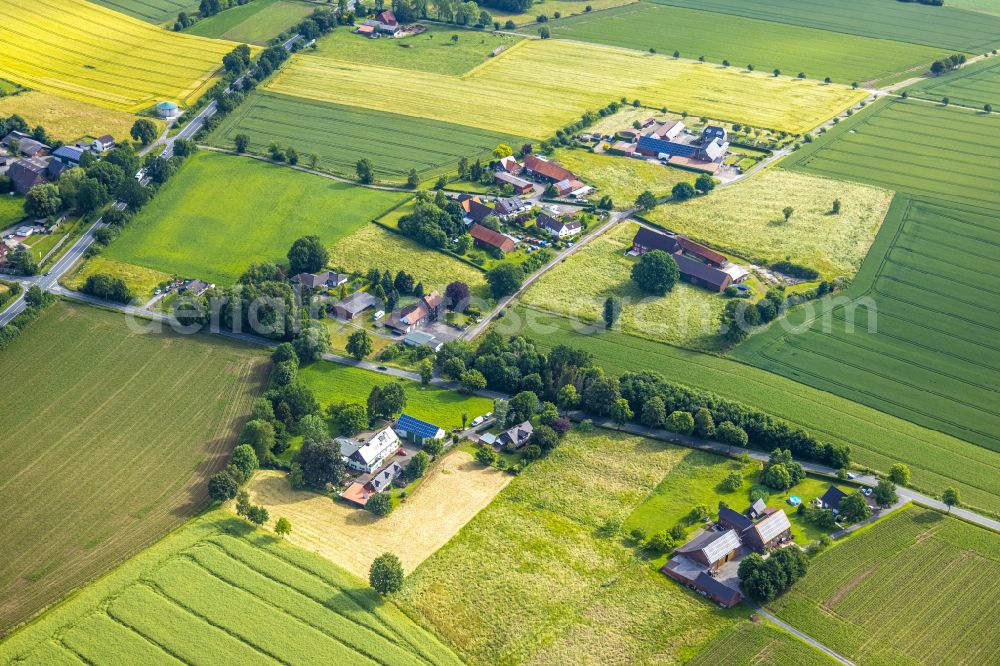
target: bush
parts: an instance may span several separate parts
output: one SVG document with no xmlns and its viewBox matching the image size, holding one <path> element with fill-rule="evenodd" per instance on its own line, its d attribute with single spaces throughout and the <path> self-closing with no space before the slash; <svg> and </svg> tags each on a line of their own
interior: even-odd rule
<svg viewBox="0 0 1000 666">
<path fill-rule="evenodd" d="M 377 493 L 370 497 L 364 508 L 371 513 L 379 517 L 384 517 L 389 515 L 393 509 L 391 498 L 387 493 Z"/>
</svg>

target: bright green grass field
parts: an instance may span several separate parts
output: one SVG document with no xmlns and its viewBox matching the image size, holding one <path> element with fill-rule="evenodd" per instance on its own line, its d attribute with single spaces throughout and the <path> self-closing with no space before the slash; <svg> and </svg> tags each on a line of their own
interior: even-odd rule
<svg viewBox="0 0 1000 666">
<path fill-rule="evenodd" d="M 834 650 L 862 664 L 987 664 L 1000 662 L 1000 634 L 996 630 L 995 604 L 1000 590 L 1000 535 L 933 511 L 910 505 L 825 551 L 812 560 L 809 571 L 791 590 L 770 605 L 780 618 Z"/>
<path fill-rule="evenodd" d="M 25 217 L 23 208 L 24 202 L 23 197 L 6 195 L 0 195 L 0 230 L 5 229 L 10 226 L 15 224 Z"/>
<path fill-rule="evenodd" d="M 632 207 L 637 197 L 645 191 L 650 191 L 659 197 L 669 195 L 673 185 L 679 182 L 694 182 L 697 174 L 683 170 L 648 161 L 592 152 L 580 149 L 561 149 L 551 156 L 566 168 L 583 177 L 585 181 L 599 190 L 592 199 L 606 195 L 611 196 L 616 209 L 624 210 Z M 649 110 L 642 110 L 647 116 Z M 627 123 L 618 128 L 626 127 Z"/>
<path fill-rule="evenodd" d="M 793 635 L 769 624 L 757 623 L 742 623 L 720 634 L 700 650 L 693 659 L 686 663 L 690 666 L 717 666 L 722 663 L 731 666 L 762 666 L 766 664 L 795 664 L 795 666 L 831 666 L 840 663 L 819 650 L 811 649 Z"/>
<path fill-rule="evenodd" d="M 939 101 L 947 96 L 952 104 L 980 108 L 989 103 L 995 109 L 1000 110 L 1000 58 L 993 57 L 967 66 L 957 71 L 938 77 L 926 79 L 905 89 L 910 96 Z"/>
<path fill-rule="evenodd" d="M 1000 474 L 1000 457 L 994 452 L 937 431 L 928 429 L 838 396 L 728 358 L 690 351 L 614 331 L 594 331 L 577 327 L 568 319 L 524 307 L 512 308 L 495 328 L 505 334 L 519 333 L 533 339 L 543 351 L 561 343 L 589 351 L 606 371 L 619 374 L 628 371 L 654 370 L 679 383 L 711 391 L 728 398 L 741 401 L 807 429 L 823 441 L 848 444 L 856 461 L 887 472 L 894 462 L 904 462 L 911 467 L 913 486 L 935 495 L 950 485 L 958 488 L 965 502 L 993 515 L 1000 515 L 1000 492 L 996 480 Z"/>
<path fill-rule="evenodd" d="M 304 2 L 297 2 L 293 0 L 253 0 L 249 3 L 229 9 L 197 22 L 184 32 L 200 36 L 224 39 L 240 43 L 264 44 L 312 13 L 314 5 Z"/>
<path fill-rule="evenodd" d="M 489 60 L 493 51 L 498 48 L 508 48 L 522 40 L 517 36 L 474 31 L 443 26 L 430 26 L 426 32 L 402 38 L 371 39 L 355 33 L 350 28 L 339 28 L 318 40 L 315 55 L 331 57 L 339 61 L 348 61 L 453 75 L 460 75 Z M 457 42 L 451 39 L 457 35 Z"/>
<path fill-rule="evenodd" d="M 325 361 L 319 361 L 302 368 L 298 375 L 300 380 L 311 389 L 324 409 L 330 404 L 342 401 L 365 404 L 372 387 L 398 382 L 404 386 L 407 398 L 406 405 L 403 411 L 419 419 L 434 423 L 448 430 L 462 426 L 462 413 L 467 414 L 469 421 L 492 410 L 492 400 L 433 386 L 425 386 L 413 381 L 385 376 L 374 372 Z"/>
<path fill-rule="evenodd" d="M 788 321 L 798 327 L 774 326 L 735 349 L 733 355 L 750 363 L 897 416 L 1000 452 L 1000 297 L 981 283 L 981 274 L 990 270 L 1000 245 L 1000 225 L 992 211 L 910 199 L 897 196 L 878 239 L 850 290 L 834 299 L 837 307 L 807 307 L 794 312 Z"/>
<path fill-rule="evenodd" d="M 760 71 L 780 70 L 784 75 L 797 76 L 800 71 L 813 80 L 828 77 L 839 83 L 875 83 L 917 68 L 913 75 L 925 71 L 927 65 L 941 54 L 939 50 L 924 46 L 858 36 L 780 23 L 669 6 L 653 2 L 641 2 L 614 9 L 584 14 L 550 23 L 553 36 L 643 50 L 655 48 L 658 53 L 671 54 L 678 50 L 684 58 L 704 58 L 713 64 L 728 59 L 733 66 L 742 67 L 751 64 Z"/>
<path fill-rule="evenodd" d="M 877 101 L 794 153 L 783 162 L 783 167 L 823 176 L 870 183 L 900 192 L 923 195 L 986 208 L 1000 209 L 1000 188 L 989 185 L 1000 181 L 1000 115 L 986 115 L 968 110 L 911 100 Z"/>
<path fill-rule="evenodd" d="M 172 25 L 180 11 L 186 11 L 190 14 L 197 12 L 199 4 L 196 0 L 94 0 L 95 3 L 151 23 L 159 24 L 168 22 Z"/>
<path fill-rule="evenodd" d="M 761 0 L 754 2 L 743 0 L 653 0 L 663 4 L 735 15 L 876 38 L 921 44 L 942 49 L 979 53 L 1000 45 L 1000 17 L 994 17 L 947 6 L 939 7 L 893 1 L 869 0 L 840 0 L 830 3 L 803 2 L 799 0 Z"/>
<path fill-rule="evenodd" d="M 264 155 L 272 142 L 296 148 L 304 165 L 309 162 L 304 153 L 317 156 L 317 168 L 356 179 L 356 163 L 362 158 L 371 159 L 378 179 L 401 183 L 406 181 L 409 170 L 416 169 L 423 179 L 436 172 L 457 169 L 457 163 L 463 157 L 489 156 L 496 145 L 503 143 L 518 147 L 525 141 L 509 135 L 428 119 L 405 116 L 266 92 L 255 92 L 247 102 L 222 122 L 209 139 L 213 145 L 233 149 L 236 134 L 244 134 L 250 137 L 250 151 Z"/>
<path fill-rule="evenodd" d="M 0 537 L 0 634 L 165 535 L 207 504 L 207 478 L 225 464 L 254 396 L 261 390 L 269 364 L 264 353 L 221 338 L 133 331 L 124 316 L 91 307 L 58 303 L 51 307 L 0 354 L 0 371 L 16 394 L 7 392 L 11 407 L 0 411 L 0 506 L 6 507 L 6 527 Z M 0 662 L 6 663 L 6 650 L 0 645 Z"/>
<path fill-rule="evenodd" d="M 111 259 L 221 284 L 233 284 L 251 262 L 283 262 L 293 241 L 305 235 L 317 235 L 330 246 L 398 203 L 406 195 L 360 188 L 249 158 L 204 152 L 195 155 L 138 215 L 132 223 L 103 254 Z"/>
<path fill-rule="evenodd" d="M 295 547 L 223 512 L 213 512 L 195 521 L 153 546 L 0 644 L 0 662 L 25 659 L 27 663 L 140 663 L 149 665 L 210 662 L 216 664 L 383 664 L 387 666 L 456 665 L 461 663 L 450 649 L 355 577 L 320 556 Z"/>
</svg>

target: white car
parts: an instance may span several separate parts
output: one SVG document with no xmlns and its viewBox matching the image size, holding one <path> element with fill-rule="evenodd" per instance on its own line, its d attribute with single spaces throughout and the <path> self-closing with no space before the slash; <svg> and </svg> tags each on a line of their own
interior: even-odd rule
<svg viewBox="0 0 1000 666">
<path fill-rule="evenodd" d="M 474 418 L 471 423 L 471 427 L 472 425 L 474 427 L 479 425 L 484 422 L 484 417 L 481 416 Z"/>
<path fill-rule="evenodd" d="M 856 474 L 849 472 L 846 475 L 847 479 L 848 479 L 852 480 L 856 478 Z"/>
</svg>

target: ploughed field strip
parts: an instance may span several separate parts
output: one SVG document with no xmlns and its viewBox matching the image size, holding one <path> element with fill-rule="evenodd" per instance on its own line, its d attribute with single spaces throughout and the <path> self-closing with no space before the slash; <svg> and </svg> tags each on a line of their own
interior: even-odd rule
<svg viewBox="0 0 1000 666">
<path fill-rule="evenodd" d="M 197 11 L 199 4 L 196 0 L 90 0 L 93 2 L 108 8 L 151 23 L 161 23 L 176 19 L 179 12 L 187 10 L 192 13 Z"/>
<path fill-rule="evenodd" d="M 1000 110 L 1000 59 L 991 57 L 942 76 L 923 80 L 905 89 L 910 96 L 938 101 L 946 97 L 954 104 L 976 108 L 989 104 L 995 109 Z"/>
<path fill-rule="evenodd" d="M 261 389 L 267 367 L 266 355 L 221 338 L 132 332 L 124 316 L 85 306 L 55 304 L 0 354 L 0 369 L 11 386 L 17 386 L 17 406 L 0 412 L 0 505 L 10 509 L 0 548 L 0 634 L 174 529 L 208 502 L 206 482 L 225 462 L 255 394 Z"/>
<path fill-rule="evenodd" d="M 232 149 L 235 136 L 242 134 L 249 136 L 251 152 L 265 154 L 272 141 L 317 155 L 317 168 L 354 178 L 356 162 L 365 157 L 373 161 L 377 178 L 404 182 L 409 171 L 414 168 L 422 175 L 453 167 L 461 157 L 486 156 L 497 144 L 520 145 L 523 141 L 514 136 L 434 120 L 335 104 L 268 92 L 255 92 L 245 104 L 224 120 L 210 138 L 211 144 Z"/>
<path fill-rule="evenodd" d="M 770 72 L 776 68 L 791 77 L 801 72 L 813 79 L 831 78 L 840 83 L 877 81 L 918 68 L 910 75 L 915 75 L 941 54 L 939 50 L 925 46 L 866 37 L 742 17 L 675 7 L 653 2 L 639 2 L 614 9 L 588 13 L 548 23 L 557 37 L 643 50 L 654 48 L 664 56 L 679 51 L 682 57 L 692 59 L 704 56 L 713 66 L 727 59 L 737 70 L 751 64 L 759 71 Z"/>
<path fill-rule="evenodd" d="M 980 53 L 1000 45 L 1000 18 L 946 6 L 932 7 L 914 3 L 886 2 L 867 0 L 841 0 L 825 3 L 796 0 L 760 0 L 753 2 L 742 0 L 652 0 L 662 4 L 735 15 L 877 38 L 908 42 L 957 51 Z"/>
<path fill-rule="evenodd" d="M 596 110 L 621 97 L 639 100 L 646 105 L 799 133 L 808 131 L 865 97 L 865 93 L 848 88 L 713 67 L 630 50 L 552 40 L 524 41 L 460 77 L 338 61 L 325 57 L 298 55 L 265 86 L 269 91 L 352 106 L 422 117 L 535 139 L 545 139 L 589 110 Z M 505 91 L 504 103 L 498 103 L 498 91 Z"/>
<path fill-rule="evenodd" d="M 926 492 L 937 493 L 949 486 L 959 488 L 964 502 L 993 514 L 1000 514 L 1000 496 L 996 481 L 1000 473 L 1000 456 L 994 451 L 880 411 L 848 399 L 726 357 L 702 354 L 615 331 L 583 330 L 571 320 L 529 308 L 514 308 L 504 319 L 505 327 L 519 320 L 524 324 L 519 331 L 545 350 L 564 343 L 593 353 L 598 364 L 611 373 L 652 369 L 679 383 L 707 390 L 755 406 L 812 432 L 823 441 L 849 444 L 854 460 L 887 471 L 895 462 L 904 462 L 911 467 L 913 486 Z"/>
<path fill-rule="evenodd" d="M 848 295 L 854 300 L 834 310 L 831 325 L 824 325 L 822 314 L 809 320 L 806 332 L 776 326 L 735 349 L 734 355 L 758 366 L 937 430 L 941 430 L 995 451 L 1000 451 L 1000 319 L 1000 297 L 992 290 L 983 288 L 981 275 L 991 272 L 995 254 L 1000 250 L 1000 228 L 992 211 L 897 197 L 884 230 Z M 869 298 L 876 306 L 869 312 Z"/>
<path fill-rule="evenodd" d="M 320 557 L 288 545 L 239 520 L 216 513 L 196 521 L 130 561 L 0 647 L 0 663 L 52 663 L 50 659 L 80 663 L 114 663 L 127 654 L 131 663 L 164 664 L 212 662 L 218 664 L 312 664 L 319 662 L 343 664 L 418 666 L 457 665 L 461 663 L 449 649 L 347 572 Z"/>
<path fill-rule="evenodd" d="M 97 5 L 69 0 L 5 0 L 0 6 L 0 70 L 5 78 L 32 88 L 99 105 L 132 112 L 146 108 L 159 101 L 193 102 L 206 88 L 213 75 L 221 66 L 221 59 L 236 44 L 175 33 L 151 25 Z"/>
<path fill-rule="evenodd" d="M 1000 181 L 1000 116 L 986 115 L 968 110 L 933 105 L 917 101 L 891 100 L 856 114 L 792 155 L 782 164 L 786 168 L 832 177 L 871 183 L 901 192 L 932 197 L 969 205 L 1000 210 L 1000 187 L 990 186 Z"/>
</svg>

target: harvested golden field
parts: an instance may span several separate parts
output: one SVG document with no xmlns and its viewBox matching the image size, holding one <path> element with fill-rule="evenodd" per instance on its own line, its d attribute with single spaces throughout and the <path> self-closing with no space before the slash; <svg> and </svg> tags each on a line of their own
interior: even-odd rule
<svg viewBox="0 0 1000 666">
<path fill-rule="evenodd" d="M 332 102 L 441 120 L 543 140 L 590 109 L 595 110 L 620 97 L 639 100 L 645 105 L 798 133 L 809 131 L 867 95 L 847 88 L 686 61 L 631 50 L 553 40 L 527 40 L 459 77 L 356 63 L 300 54 L 266 86 L 275 92 Z"/>
<path fill-rule="evenodd" d="M 865 257 L 886 214 L 893 195 L 891 191 L 867 185 L 805 175 L 778 169 L 769 169 L 732 185 L 683 203 L 668 203 L 647 214 L 648 219 L 674 231 L 752 260 L 780 261 L 786 258 L 819 270 L 824 278 L 855 274 Z M 833 215 L 832 206 L 835 199 L 841 200 L 841 212 Z M 782 211 L 790 205 L 794 212 L 786 223 Z"/>
<path fill-rule="evenodd" d="M 288 540 L 297 545 L 318 553 L 362 578 L 366 578 L 372 559 L 389 550 L 399 556 L 407 574 L 448 541 L 510 482 L 512 476 L 481 465 L 465 452 L 455 450 L 431 468 L 427 476 L 412 494 L 387 517 L 381 519 L 362 509 L 311 492 L 292 489 L 284 473 L 272 470 L 261 470 L 254 478 L 249 487 L 252 502 L 268 507 L 272 523 L 280 516 L 286 517 L 294 527 Z"/>
<path fill-rule="evenodd" d="M 69 143 L 85 137 L 94 138 L 108 133 L 120 141 L 129 138 L 130 129 L 136 120 L 134 115 L 121 111 L 102 107 L 40 91 L 30 91 L 0 98 L 0 116 L 20 115 L 33 127 L 41 124 L 53 138 Z M 165 124 L 162 120 L 151 118 L 161 132 Z"/>
<path fill-rule="evenodd" d="M 206 90 L 224 55 L 234 47 L 234 43 L 171 32 L 94 4 L 69 0 L 5 0 L 0 6 L 0 68 L 5 78 L 31 88 L 110 108 L 134 112 L 166 99 L 188 105 Z"/>
</svg>

